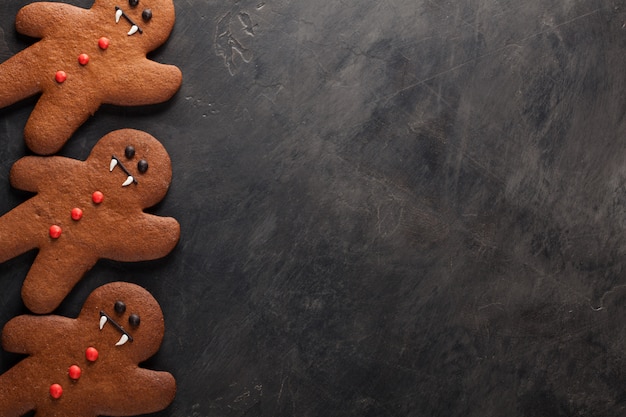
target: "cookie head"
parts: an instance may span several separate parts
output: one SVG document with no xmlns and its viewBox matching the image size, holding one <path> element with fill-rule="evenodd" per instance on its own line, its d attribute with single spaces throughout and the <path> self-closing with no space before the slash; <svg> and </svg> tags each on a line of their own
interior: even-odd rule
<svg viewBox="0 0 626 417">
<path fill-rule="evenodd" d="M 111 133 L 103 137 L 95 146 L 87 161 L 90 165 L 93 175 L 98 179 L 92 179 L 94 185 L 107 195 L 116 196 L 131 204 L 135 204 L 143 208 L 151 207 L 163 199 L 169 187 L 172 175 L 170 158 L 167 152 L 160 142 L 146 132 L 130 129 L 122 129 Z"/>
<path fill-rule="evenodd" d="M 99 346 L 99 350 L 104 351 L 119 357 L 124 357 L 136 363 L 146 360 L 158 351 L 164 334 L 164 323 L 161 309 L 157 302 L 148 291 L 138 285 L 122 282 L 114 282 L 98 288 L 89 296 L 79 316 L 79 320 L 84 323 L 86 331 L 95 332 L 93 340 Z"/>
<path fill-rule="evenodd" d="M 111 29 L 118 32 L 122 32 L 133 40 L 145 46 L 147 51 L 153 49 L 165 42 L 173 27 L 175 19 L 174 5 L 172 0 L 96 0 L 92 7 Z"/>
</svg>

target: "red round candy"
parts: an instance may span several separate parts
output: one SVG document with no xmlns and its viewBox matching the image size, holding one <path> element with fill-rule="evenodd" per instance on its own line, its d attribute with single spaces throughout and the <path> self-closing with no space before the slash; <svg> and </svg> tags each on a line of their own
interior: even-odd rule
<svg viewBox="0 0 626 417">
<path fill-rule="evenodd" d="M 83 215 L 83 211 L 79 208 L 73 208 L 71 211 L 71 216 L 73 220 L 77 221 L 81 219 Z"/>
<path fill-rule="evenodd" d="M 63 393 L 63 389 L 61 385 L 55 383 L 50 386 L 49 390 L 51 397 L 55 399 L 59 399 L 62 395 Z"/>
<path fill-rule="evenodd" d="M 103 202 L 104 197 L 103 193 L 99 191 L 95 191 L 92 195 L 92 200 L 95 204 L 99 204 Z"/>
<path fill-rule="evenodd" d="M 98 358 L 99 353 L 98 352 L 94 347 L 88 347 L 86 350 L 85 355 L 87 360 L 91 362 L 95 362 Z"/>
<path fill-rule="evenodd" d="M 79 63 L 84 66 L 88 64 L 90 57 L 89 59 L 89 55 L 82 53 L 84 54 L 80 54 L 78 58 Z"/>
<path fill-rule="evenodd" d="M 110 43 L 109 39 L 105 37 L 101 37 L 98 41 L 98 45 L 100 49 L 105 50 L 109 47 Z"/>
<path fill-rule="evenodd" d="M 61 235 L 62 234 L 62 230 L 60 226 L 56 225 L 52 225 L 51 227 L 50 225 L 49 233 L 50 237 L 54 239 L 58 239 Z"/>
<path fill-rule="evenodd" d="M 82 373 L 82 371 L 80 367 L 76 365 L 73 365 L 69 367 L 68 373 L 69 377 L 73 380 L 78 380 L 80 377 Z"/>
<path fill-rule="evenodd" d="M 63 71 L 57 71 L 55 75 L 55 80 L 59 83 L 61 83 L 65 82 L 67 78 L 67 74 Z"/>
</svg>

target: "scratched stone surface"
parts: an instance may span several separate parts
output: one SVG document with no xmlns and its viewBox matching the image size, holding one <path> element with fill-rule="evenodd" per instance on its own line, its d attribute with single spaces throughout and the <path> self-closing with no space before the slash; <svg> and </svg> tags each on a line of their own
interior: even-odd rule
<svg viewBox="0 0 626 417">
<path fill-rule="evenodd" d="M 469 0 L 447 1 L 407 0 L 235 0 L 231 1 L 177 0 L 177 24 L 169 41 L 150 56 L 156 61 L 177 64 L 185 74 L 181 91 L 167 104 L 137 108 L 104 107 L 78 131 L 60 154 L 84 159 L 99 137 L 116 128 L 142 128 L 162 141 L 172 156 L 174 176 L 168 197 L 151 212 L 178 218 L 183 237 L 175 251 L 163 260 L 133 264 L 99 261 L 56 312 L 73 316 L 95 287 L 114 279 L 144 285 L 163 306 L 167 329 L 161 350 L 146 366 L 172 371 L 178 382 L 177 398 L 159 417 L 275 416 L 443 416 L 447 417 L 626 416 L 626 236 L 626 5 L 624 0 Z M 27 153 L 21 133 L 35 98 L 0 110 L 0 214 L 28 198 L 8 184 L 9 166 Z M 30 252 L 0 265 L 0 325 L 26 311 L 20 299 L 20 285 L 35 255 Z M 4 60 L 34 41 L 14 33 L 13 19 L 25 0 L 0 3 L 0 60 Z M 0 371 L 5 371 L 21 357 L 1 352 Z M 90 1 L 64 0 L 87 8 Z"/>
</svg>

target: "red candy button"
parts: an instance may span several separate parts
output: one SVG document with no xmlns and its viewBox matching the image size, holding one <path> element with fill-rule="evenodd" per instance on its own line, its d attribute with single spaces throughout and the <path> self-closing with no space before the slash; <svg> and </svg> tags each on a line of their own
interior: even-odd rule
<svg viewBox="0 0 626 417">
<path fill-rule="evenodd" d="M 71 211 L 71 216 L 73 220 L 77 221 L 81 219 L 83 215 L 83 211 L 79 208 L 73 208 Z"/>
<path fill-rule="evenodd" d="M 80 367 L 76 365 L 73 365 L 69 367 L 68 373 L 69 377 L 73 380 L 78 380 L 80 377 L 82 373 L 82 371 Z"/>
<path fill-rule="evenodd" d="M 65 82 L 67 78 L 67 74 L 63 71 L 57 71 L 55 75 L 55 80 L 59 83 L 61 83 Z"/>
<path fill-rule="evenodd" d="M 61 227 L 57 225 L 52 225 L 51 227 L 50 225 L 49 233 L 50 237 L 54 239 L 58 239 L 61 235 L 62 231 Z"/>
<path fill-rule="evenodd" d="M 105 50 L 109 47 L 110 43 L 109 39 L 105 37 L 101 37 L 98 41 L 98 45 L 100 49 Z"/>
<path fill-rule="evenodd" d="M 99 191 L 95 191 L 92 195 L 92 200 L 95 204 L 99 204 L 103 202 L 104 197 L 103 193 Z"/>
<path fill-rule="evenodd" d="M 79 63 L 84 66 L 88 64 L 90 57 L 89 59 L 89 55 L 82 53 L 84 54 L 80 54 L 78 58 Z"/>
<path fill-rule="evenodd" d="M 86 350 L 85 355 L 87 360 L 91 362 L 95 362 L 98 358 L 99 353 L 98 352 L 94 347 L 88 347 Z"/>
<path fill-rule="evenodd" d="M 50 394 L 52 398 L 57 399 L 58 399 L 62 396 L 63 392 L 63 389 L 61 385 L 59 384 L 52 384 L 49 389 Z"/>
</svg>

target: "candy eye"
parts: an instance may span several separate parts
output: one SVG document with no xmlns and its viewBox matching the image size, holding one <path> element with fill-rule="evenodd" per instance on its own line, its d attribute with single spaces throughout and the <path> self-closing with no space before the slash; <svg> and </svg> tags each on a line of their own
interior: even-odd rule
<svg viewBox="0 0 626 417">
<path fill-rule="evenodd" d="M 132 327 L 136 327 L 139 326 L 140 322 L 140 318 L 139 315 L 135 314 L 131 314 L 128 319 L 129 323 Z"/>
<path fill-rule="evenodd" d="M 142 13 L 142 19 L 146 22 L 148 22 L 152 17 L 152 13 L 151 9 L 144 9 Z"/>
<path fill-rule="evenodd" d="M 147 161 L 142 159 L 142 160 L 139 161 L 137 167 L 138 167 L 138 171 L 143 174 L 144 173 L 147 171 L 148 167 L 148 163 Z"/>
<path fill-rule="evenodd" d="M 126 310 L 126 306 L 124 302 L 120 301 L 116 301 L 114 305 L 114 308 L 115 312 L 119 314 L 123 314 Z"/>
<path fill-rule="evenodd" d="M 140 0 L 129 0 L 129 5 L 132 7 L 136 7 L 138 5 L 139 1 Z"/>
<path fill-rule="evenodd" d="M 129 145 L 125 149 L 125 156 L 127 159 L 131 159 L 134 157 L 135 153 L 135 149 L 134 147 Z"/>
</svg>

